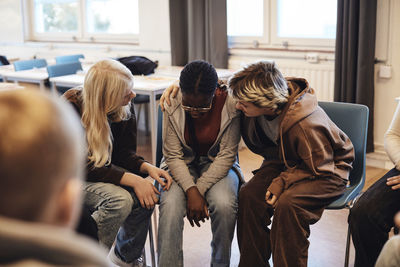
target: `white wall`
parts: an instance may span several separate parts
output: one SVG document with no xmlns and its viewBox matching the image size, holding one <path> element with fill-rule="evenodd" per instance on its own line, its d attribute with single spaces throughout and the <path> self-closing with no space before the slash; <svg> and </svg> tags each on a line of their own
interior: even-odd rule
<svg viewBox="0 0 400 267">
<path fill-rule="evenodd" d="M 24 42 L 23 24 L 25 19 L 22 14 L 21 7 L 23 0 L 19 1 L 13 0 L 0 0 L 0 54 L 4 54 L 11 58 L 18 58 L 23 59 L 32 58 L 33 56 L 49 58 L 62 54 L 75 53 L 83 53 L 89 59 L 96 59 L 100 57 L 118 57 L 132 55 L 141 55 L 146 56 L 153 60 L 159 60 L 160 64 L 169 65 L 171 61 L 170 51 L 169 22 L 169 2 L 164 0 L 139 0 L 139 8 L 148 16 L 140 16 L 139 21 L 141 35 L 140 36 L 138 45 L 88 44 L 74 44 L 50 42 Z"/>
<path fill-rule="evenodd" d="M 21 1 L 9 0 L 1 0 L 0 3 L 0 43 L 7 42 L 23 42 L 23 24 L 21 14 Z"/>
<path fill-rule="evenodd" d="M 389 13 L 388 20 L 386 16 L 378 17 L 380 23 L 382 24 L 383 28 L 377 29 L 377 48 L 382 47 L 383 52 L 385 46 L 388 48 L 385 54 L 377 50 L 377 56 L 383 58 L 387 58 L 386 64 L 390 65 L 392 70 L 392 77 L 388 79 L 379 78 L 379 74 L 378 72 L 381 64 L 376 64 L 375 79 L 375 109 L 374 114 L 375 120 L 374 131 L 376 150 L 382 152 L 384 140 L 384 134 L 389 126 L 397 104 L 395 100 L 396 97 L 400 96 L 400 1 L 394 0 L 378 0 L 378 9 L 386 4 L 385 2 L 389 2 Z M 379 31 L 386 33 L 388 38 L 379 38 Z M 383 25 L 388 24 L 386 27 Z"/>
</svg>

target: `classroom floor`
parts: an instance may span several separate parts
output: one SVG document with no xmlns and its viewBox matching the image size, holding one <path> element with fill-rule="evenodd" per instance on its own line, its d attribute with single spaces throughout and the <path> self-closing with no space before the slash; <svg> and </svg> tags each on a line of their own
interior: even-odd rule
<svg viewBox="0 0 400 267">
<path fill-rule="evenodd" d="M 343 266 L 344 262 L 345 248 L 347 229 L 347 222 L 348 210 L 345 209 L 341 210 L 326 210 L 323 215 L 320 221 L 311 226 L 311 231 L 309 253 L 308 266 L 313 267 L 332 267 Z M 206 221 L 200 228 L 196 227 L 191 227 L 185 218 L 184 239 L 183 249 L 184 251 L 184 265 L 190 267 L 200 267 L 209 266 L 211 251 L 210 247 L 211 237 L 210 222 Z M 239 151 L 240 165 L 247 181 L 252 177 L 251 171 L 258 168 L 262 162 L 261 157 L 253 153 L 246 148 Z M 143 132 L 139 130 L 138 137 L 138 154 L 150 161 L 151 157 L 151 151 L 149 145 L 149 137 Z M 384 175 L 387 170 L 371 167 L 367 167 L 367 172 L 366 183 L 364 189 L 369 187 L 372 183 Z M 231 266 L 238 266 L 239 258 L 239 252 L 235 233 L 235 236 L 232 245 Z M 353 266 L 354 260 L 354 248 L 352 245 L 350 253 L 350 266 Z M 148 257 L 148 266 L 150 262 L 149 253 L 147 253 Z M 271 259 L 270 263 L 272 267 Z"/>
</svg>

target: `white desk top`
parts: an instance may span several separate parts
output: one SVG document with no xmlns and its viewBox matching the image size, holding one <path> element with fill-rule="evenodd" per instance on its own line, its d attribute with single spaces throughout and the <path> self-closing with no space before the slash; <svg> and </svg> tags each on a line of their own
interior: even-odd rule
<svg viewBox="0 0 400 267">
<path fill-rule="evenodd" d="M 38 81 L 47 79 L 48 77 L 47 69 L 45 68 L 40 68 L 36 69 L 37 68 L 33 69 L 20 71 L 14 71 L 4 74 L 7 78 L 14 79 L 21 79 L 38 80 Z"/>
<path fill-rule="evenodd" d="M 73 86 L 78 86 L 83 84 L 85 75 L 84 73 L 77 73 L 79 74 L 75 74 L 62 76 L 50 78 L 50 82 L 53 82 L 57 84 L 67 84 Z"/>
<path fill-rule="evenodd" d="M 145 91 L 150 91 L 148 92 L 164 89 L 178 79 L 181 71 L 183 67 L 177 66 L 159 66 L 155 71 L 155 73 L 147 76 L 139 75 L 134 75 L 134 90 L 138 90 L 143 91 L 139 93 L 142 93 Z M 76 74 L 56 77 L 50 78 L 50 82 L 52 82 L 59 86 L 69 86 L 73 87 L 83 85 L 84 81 L 85 71 Z M 226 79 L 230 77 L 234 72 L 226 69 L 216 69 L 218 75 L 220 79 Z"/>
<path fill-rule="evenodd" d="M 182 66 L 160 66 L 156 68 L 155 71 L 154 75 L 166 76 L 170 76 L 175 78 L 178 79 L 180 75 L 180 73 L 183 68 Z M 227 79 L 231 77 L 229 76 L 232 76 L 234 72 L 230 70 L 226 69 L 217 69 L 219 68 L 216 69 L 218 76 L 218 78 L 221 79 Z"/>
<path fill-rule="evenodd" d="M 20 81 L 24 81 L 28 80 L 33 81 L 39 81 L 46 80 L 48 77 L 47 67 L 41 68 L 36 68 L 28 70 L 19 71 L 15 71 L 13 65 L 3 65 L 5 66 L 0 66 L 0 76 L 2 76 L 8 79 Z M 87 71 L 91 65 L 86 64 L 82 64 L 83 71 L 81 72 L 86 73 Z"/>
<path fill-rule="evenodd" d="M 25 87 L 18 85 L 14 83 L 10 83 L 0 82 L 0 91 L 9 90 L 22 89 L 26 88 Z"/>
<path fill-rule="evenodd" d="M 14 69 L 13 65 L 4 65 L 0 66 L 0 76 L 3 76 L 9 74 L 7 73 L 11 73 L 15 72 Z"/>
<path fill-rule="evenodd" d="M 146 90 L 150 91 L 162 89 L 166 88 L 176 80 L 175 78 L 171 77 L 155 75 L 154 74 L 149 76 L 145 76 L 135 75 L 134 78 L 134 90 Z M 83 84 L 85 75 L 84 73 L 62 76 L 50 78 L 50 82 L 54 82 L 57 86 L 58 85 L 78 86 Z"/>
</svg>

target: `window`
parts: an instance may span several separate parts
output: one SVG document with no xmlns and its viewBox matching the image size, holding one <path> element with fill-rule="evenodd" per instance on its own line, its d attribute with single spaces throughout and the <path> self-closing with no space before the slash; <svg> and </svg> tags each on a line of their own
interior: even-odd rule
<svg viewBox="0 0 400 267">
<path fill-rule="evenodd" d="M 230 42 L 250 42 L 256 40 L 262 42 L 268 42 L 267 34 L 268 24 L 267 17 L 263 15 L 268 12 L 268 1 L 260 0 L 227 0 L 227 29 L 228 35 Z"/>
<path fill-rule="evenodd" d="M 100 41 L 98 42 L 117 41 L 132 41 L 136 40 L 139 33 L 139 19 L 138 0 L 28 0 L 31 22 L 32 20 L 30 31 L 32 39 L 39 40 L 54 40 L 91 42 Z"/>
<path fill-rule="evenodd" d="M 334 46 L 336 33 L 337 0 L 249 0 L 245 1 L 237 0 L 227 0 L 227 10 L 228 36 L 231 43 L 246 43 L 257 42 L 264 45 L 277 46 L 285 46 L 289 45 L 302 46 Z"/>
</svg>

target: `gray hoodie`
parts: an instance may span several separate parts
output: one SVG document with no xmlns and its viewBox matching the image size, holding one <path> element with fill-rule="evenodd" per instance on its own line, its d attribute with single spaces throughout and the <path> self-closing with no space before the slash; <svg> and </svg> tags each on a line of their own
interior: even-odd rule
<svg viewBox="0 0 400 267">
<path fill-rule="evenodd" d="M 227 175 L 228 171 L 233 167 L 242 179 L 240 168 L 237 162 L 238 144 L 240 140 L 240 112 L 235 108 L 236 102 L 228 93 L 222 112 L 221 119 L 220 130 L 216 140 L 206 155 L 212 162 L 209 168 L 198 178 L 196 184 L 193 176 L 190 174 L 188 166 L 195 158 L 195 154 L 192 148 L 188 146 L 184 138 L 185 124 L 185 113 L 181 106 L 182 94 L 179 92 L 176 98 L 171 99 L 171 106 L 165 105 L 165 111 L 163 115 L 163 153 L 164 157 L 161 164 L 164 169 L 168 168 L 172 175 L 174 180 L 180 185 L 185 192 L 192 186 L 197 186 L 200 193 L 204 196 L 208 189 Z"/>
<path fill-rule="evenodd" d="M 101 249 L 97 243 L 77 234 L 69 229 L 38 223 L 21 221 L 0 216 L 0 266 L 52 266 L 56 265 L 83 266 L 111 266 L 106 258 L 106 252 Z"/>
</svg>

